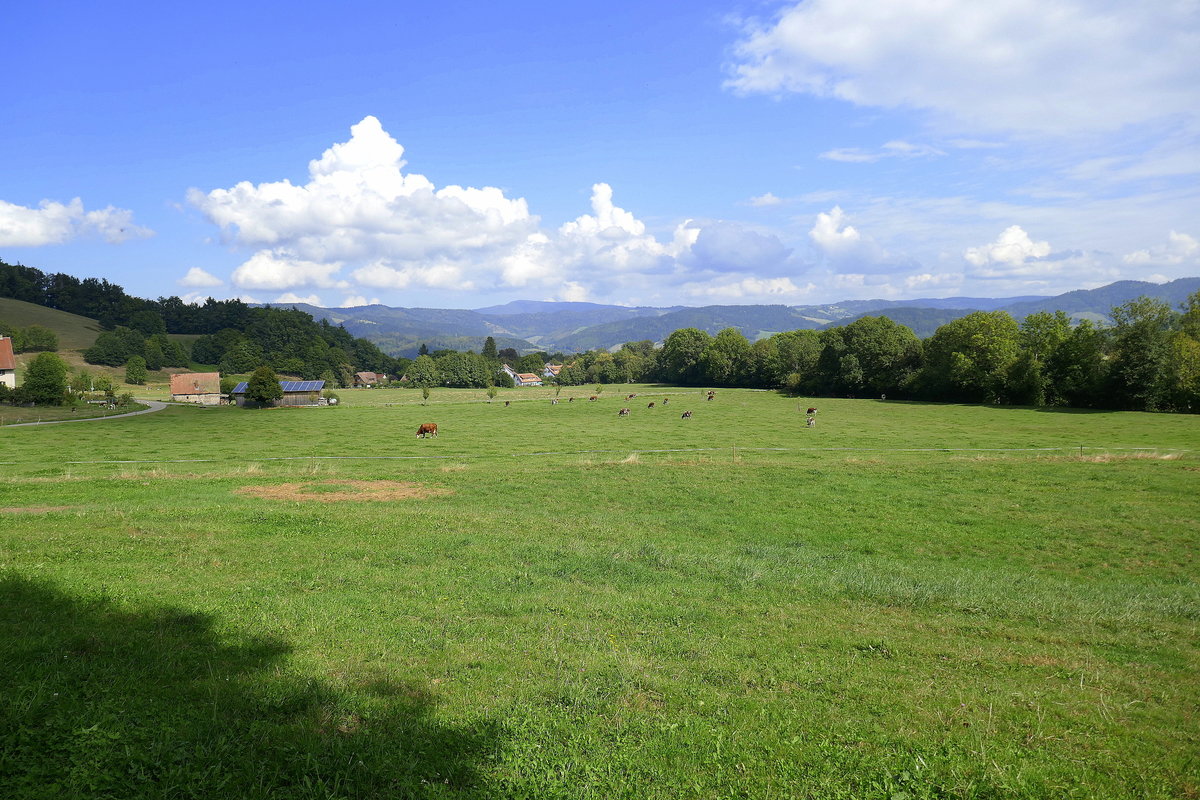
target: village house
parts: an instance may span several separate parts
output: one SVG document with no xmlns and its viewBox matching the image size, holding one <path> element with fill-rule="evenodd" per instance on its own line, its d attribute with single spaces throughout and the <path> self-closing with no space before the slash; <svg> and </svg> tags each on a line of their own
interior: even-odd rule
<svg viewBox="0 0 1200 800">
<path fill-rule="evenodd" d="M 183 373 L 172 375 L 170 381 L 170 389 L 173 402 L 195 403 L 203 405 L 219 405 L 222 401 L 223 397 L 220 390 L 220 375 L 216 371 L 207 373 Z"/>
<path fill-rule="evenodd" d="M 0 337 L 0 383 L 5 385 L 12 389 L 16 389 L 16 381 L 15 370 L 16 366 L 14 352 L 12 345 L 12 339 L 9 337 Z"/>
<path fill-rule="evenodd" d="M 278 381 L 283 390 L 283 397 L 273 403 L 278 407 L 302 407 L 327 405 L 327 400 L 320 396 L 325 383 L 324 379 L 313 381 Z M 245 405 L 248 382 L 239 382 L 232 392 L 234 403 L 240 407 Z"/>
<path fill-rule="evenodd" d="M 543 385 L 542 379 L 538 375 L 531 373 L 517 373 L 507 364 L 502 364 L 502 370 L 513 379 L 514 385 L 518 387 L 525 386 L 539 386 Z"/>
<path fill-rule="evenodd" d="M 543 373 L 543 377 L 550 378 L 557 378 L 564 365 L 560 364 L 546 364 Z"/>
<path fill-rule="evenodd" d="M 385 382 L 387 378 L 386 374 L 364 371 L 355 373 L 353 380 L 353 388 L 372 388 Z"/>
</svg>

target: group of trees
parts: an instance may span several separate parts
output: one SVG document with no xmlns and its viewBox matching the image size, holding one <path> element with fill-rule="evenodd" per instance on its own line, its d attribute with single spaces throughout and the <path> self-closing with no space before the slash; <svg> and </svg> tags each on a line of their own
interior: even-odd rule
<svg viewBox="0 0 1200 800">
<path fill-rule="evenodd" d="M 15 353 L 36 352 L 46 351 L 51 352 L 57 351 L 59 344 L 57 334 L 52 330 L 41 325 L 34 324 L 24 327 L 15 327 L 0 321 L 0 337 L 8 337 L 12 339 L 12 346 Z"/>
<path fill-rule="evenodd" d="M 260 366 L 269 366 L 276 371 L 309 380 L 324 379 L 331 385 L 350 386 L 356 371 L 371 371 L 394 375 L 403 372 L 409 361 L 386 355 L 373 343 L 363 338 L 354 338 L 345 329 L 322 320 L 318 323 L 308 314 L 294 309 L 251 308 L 246 325 L 241 329 L 227 328 L 198 338 L 192 345 L 192 360 L 204 364 L 215 364 L 223 374 L 248 373 Z"/>
<path fill-rule="evenodd" d="M 974 312 L 940 327 L 931 338 L 921 341 L 909 329 L 883 317 L 865 317 L 845 326 L 818 331 L 802 330 L 783 333 L 750 344 L 736 329 L 726 329 L 713 337 L 698 329 L 675 330 L 655 353 L 653 365 L 638 379 L 656 379 L 679 384 L 784 387 L 801 394 L 845 396 L 889 396 L 944 401 L 1188 411 L 1200 411 L 1200 296 L 1197 292 L 1178 313 L 1163 302 L 1143 297 L 1112 309 L 1113 326 L 1103 328 L 1085 320 L 1075 325 L 1064 312 L 1031 314 L 1019 323 L 1005 311 Z"/>
</svg>

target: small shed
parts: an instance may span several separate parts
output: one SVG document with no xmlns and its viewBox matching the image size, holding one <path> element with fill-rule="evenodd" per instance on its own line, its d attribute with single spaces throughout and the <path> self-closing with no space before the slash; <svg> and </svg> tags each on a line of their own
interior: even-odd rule
<svg viewBox="0 0 1200 800">
<path fill-rule="evenodd" d="M 222 397 L 220 390 L 220 375 L 216 372 L 208 373 L 183 373 L 172 375 L 170 381 L 170 389 L 173 402 L 195 403 L 203 405 L 217 405 L 221 403 Z"/>
<path fill-rule="evenodd" d="M 274 406 L 302 407 L 323 405 L 327 404 L 321 393 L 325 383 L 324 379 L 313 381 L 278 381 L 283 391 L 283 397 L 275 402 Z M 239 382 L 232 392 L 235 404 L 239 406 L 245 406 L 248 382 Z"/>
<path fill-rule="evenodd" d="M 9 337 L 0 337 L 0 383 L 5 385 L 12 389 L 16 389 L 16 381 L 15 370 L 16 366 L 14 352 L 12 345 L 12 339 Z"/>
</svg>

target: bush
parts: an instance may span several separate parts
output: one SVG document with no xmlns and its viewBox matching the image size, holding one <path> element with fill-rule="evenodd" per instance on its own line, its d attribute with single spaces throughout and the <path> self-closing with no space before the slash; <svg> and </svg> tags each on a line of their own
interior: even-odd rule
<svg viewBox="0 0 1200 800">
<path fill-rule="evenodd" d="M 61 358 L 52 353 L 42 352 L 31 361 L 26 368 L 21 392 L 27 401 L 39 404 L 58 405 L 63 403 L 67 390 L 67 367 Z"/>
<path fill-rule="evenodd" d="M 141 385 L 145 384 L 148 373 L 146 360 L 141 356 L 131 356 L 126 364 L 125 383 L 135 385 Z"/>
<path fill-rule="evenodd" d="M 267 407 L 272 405 L 284 395 L 276 372 L 268 366 L 261 366 L 255 370 L 249 379 L 246 394 L 246 400 L 247 406 Z"/>
</svg>

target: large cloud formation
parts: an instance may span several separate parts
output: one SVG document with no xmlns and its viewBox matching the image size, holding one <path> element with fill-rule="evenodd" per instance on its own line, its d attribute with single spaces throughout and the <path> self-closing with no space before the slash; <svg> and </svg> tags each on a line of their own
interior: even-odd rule
<svg viewBox="0 0 1200 800">
<path fill-rule="evenodd" d="M 222 229 L 226 243 L 254 251 L 232 274 L 231 283 L 239 290 L 337 289 L 345 291 L 434 289 L 449 292 L 522 287 L 556 299 L 656 298 L 663 292 L 701 276 L 745 279 L 768 269 L 778 272 L 790 253 L 774 236 L 730 223 L 682 223 L 662 242 L 633 214 L 615 204 L 613 188 L 604 182 L 592 186 L 591 212 L 546 231 L 523 198 L 508 198 L 500 188 L 437 187 L 423 175 L 405 172 L 404 148 L 370 115 L 351 128 L 350 140 L 332 146 L 308 165 L 309 181 L 297 186 L 287 180 L 189 192 L 189 202 Z M 775 296 L 783 283 L 739 283 L 739 292 Z"/>
<path fill-rule="evenodd" d="M 802 93 L 845 100 L 862 106 L 921 108 L 970 129 L 1060 134 L 1107 130 L 1174 116 L 1197 117 L 1200 49 L 1197 45 L 1197 7 L 1195 2 L 1126 3 L 1113 0 L 1063 0 L 1050 4 L 1034 0 L 913 0 L 901 4 L 873 0 L 805 0 L 785 8 L 771 23 L 747 23 L 728 85 L 739 93 Z"/>
<path fill-rule="evenodd" d="M 19 247 L 37 247 L 63 243 L 79 237 L 99 236 L 114 245 L 135 238 L 143 238 L 153 235 L 152 231 L 134 224 L 132 211 L 110 206 L 100 210 L 86 211 L 81 200 L 78 196 L 66 204 L 44 199 L 36 209 L 10 203 L 0 200 L 0 246 Z"/>
</svg>

